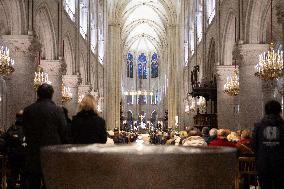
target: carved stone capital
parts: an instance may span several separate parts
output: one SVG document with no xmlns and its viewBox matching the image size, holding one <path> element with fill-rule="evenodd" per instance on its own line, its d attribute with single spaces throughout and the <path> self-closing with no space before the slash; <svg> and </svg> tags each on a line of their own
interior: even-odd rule
<svg viewBox="0 0 284 189">
<path fill-rule="evenodd" d="M 55 75 L 62 75 L 63 66 L 63 62 L 60 60 L 42 60 L 41 63 L 42 68 L 43 66 L 44 71 L 48 73 L 50 76 Z"/>
<path fill-rule="evenodd" d="M 72 88 L 78 87 L 80 80 L 79 76 L 77 75 L 63 75 L 62 78 L 65 85 Z"/>
<path fill-rule="evenodd" d="M 79 85 L 78 90 L 78 94 L 80 95 L 84 94 L 88 94 L 91 93 L 92 89 L 91 85 Z"/>
<path fill-rule="evenodd" d="M 258 63 L 259 55 L 260 54 L 269 50 L 269 44 L 241 44 L 239 45 L 238 46 L 238 52 L 240 57 L 239 58 L 240 60 L 239 65 L 240 67 L 245 66 L 254 66 Z"/>
<path fill-rule="evenodd" d="M 33 36 L 25 35 L 2 35 L 0 39 L 1 43 L 9 48 L 11 56 L 17 57 L 18 56 L 36 56 L 38 51 L 42 50 L 41 49 L 41 45 Z"/>
</svg>

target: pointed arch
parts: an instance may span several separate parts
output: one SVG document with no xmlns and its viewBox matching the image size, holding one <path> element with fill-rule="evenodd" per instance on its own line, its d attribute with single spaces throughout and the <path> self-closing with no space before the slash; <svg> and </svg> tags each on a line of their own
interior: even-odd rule
<svg viewBox="0 0 284 189">
<path fill-rule="evenodd" d="M 67 66 L 67 71 L 66 69 L 67 73 L 66 74 L 70 75 L 75 74 L 75 63 L 74 59 L 73 46 L 70 34 L 71 33 L 67 33 L 64 37 L 64 59 Z"/>
<path fill-rule="evenodd" d="M 42 45 L 42 58 L 44 59 L 51 60 L 56 59 L 57 55 L 57 49 L 55 33 L 54 28 L 51 17 L 50 10 L 47 4 L 45 3 L 41 3 L 35 14 L 35 33 L 39 40 Z"/>
<path fill-rule="evenodd" d="M 215 39 L 213 38 L 211 38 L 210 43 L 208 54 L 208 61 L 205 67 L 205 70 L 206 74 L 205 74 L 209 80 L 210 81 L 214 79 L 214 75 L 213 75 L 215 70 L 216 62 L 216 54 Z"/>
<path fill-rule="evenodd" d="M 231 9 L 228 14 L 226 18 L 226 24 L 224 33 L 223 38 L 223 44 L 224 44 L 222 48 L 223 54 L 222 58 L 224 59 L 221 61 L 221 65 L 232 65 L 232 61 L 233 57 L 232 54 L 235 43 L 235 18 L 236 18 Z"/>
</svg>

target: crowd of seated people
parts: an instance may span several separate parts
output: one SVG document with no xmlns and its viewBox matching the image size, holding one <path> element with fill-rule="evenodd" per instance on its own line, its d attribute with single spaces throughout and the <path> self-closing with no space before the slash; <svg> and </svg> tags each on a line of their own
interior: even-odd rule
<svg viewBox="0 0 284 189">
<path fill-rule="evenodd" d="M 197 128 L 193 127 L 190 127 L 181 131 L 177 131 L 169 129 L 168 131 L 161 131 L 159 130 L 153 131 L 148 134 L 141 134 L 137 132 L 129 131 L 119 131 L 118 127 L 113 130 L 108 131 L 108 144 L 126 144 L 135 142 L 140 135 L 143 139 L 145 144 L 171 145 L 192 146 L 221 146 L 237 148 L 239 155 L 244 156 L 253 155 L 253 151 L 251 149 L 251 131 L 246 129 L 244 130 L 232 131 L 228 129 L 219 129 L 213 128 L 209 130 L 209 127 L 204 127 L 201 131 Z"/>
</svg>

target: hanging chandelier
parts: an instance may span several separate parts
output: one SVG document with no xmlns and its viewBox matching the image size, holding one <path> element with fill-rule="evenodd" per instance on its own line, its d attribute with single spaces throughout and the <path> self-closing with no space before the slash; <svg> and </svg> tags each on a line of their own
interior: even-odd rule
<svg viewBox="0 0 284 189">
<path fill-rule="evenodd" d="M 38 88 L 38 87 L 43 84 L 46 83 L 46 84 L 50 84 L 53 83 L 48 80 L 48 74 L 44 72 L 43 73 L 43 68 L 39 65 L 38 64 L 37 71 L 36 73 L 35 71 L 34 84 L 34 88 L 36 92 Z"/>
<path fill-rule="evenodd" d="M 35 72 L 34 83 L 34 90 L 37 91 L 38 87 L 43 84 L 45 83 L 46 84 L 50 84 L 53 83 L 48 80 L 48 74 L 44 72 L 42 67 L 40 66 L 40 62 L 41 54 L 39 50 L 38 62 L 37 71 Z"/>
<path fill-rule="evenodd" d="M 283 76 L 283 51 L 279 51 L 275 52 L 273 47 L 273 43 L 271 43 L 270 46 L 270 48 L 268 52 L 264 52 L 260 55 L 259 56 L 259 62 L 256 66 L 256 71 L 255 76 L 256 76 L 263 80 L 273 80 L 279 77 Z"/>
<path fill-rule="evenodd" d="M 239 80 L 238 72 L 236 68 L 235 69 L 232 76 L 228 76 L 227 79 L 227 81 L 224 86 L 224 93 L 225 93 L 230 96 L 236 96 L 238 95 L 240 91 Z"/>
<path fill-rule="evenodd" d="M 272 41 L 272 11 L 273 9 L 272 4 L 272 0 L 271 1 L 271 9 L 270 22 L 271 26 L 270 37 L 271 43 L 268 52 L 263 52 L 263 53 L 259 55 L 259 61 L 257 65 L 255 66 L 256 70 L 255 76 L 259 77 L 261 79 L 266 81 L 271 80 L 273 80 L 279 77 L 283 76 L 283 51 L 274 51 L 274 49 Z"/>
<path fill-rule="evenodd" d="M 61 94 L 62 92 L 62 103 L 66 103 L 72 100 L 72 94 L 70 88 L 71 87 L 67 87 L 63 84 L 65 83 L 62 83 Z"/>
<path fill-rule="evenodd" d="M 10 58 L 9 53 L 9 49 L 6 47 L 1 46 L 0 53 L 0 74 L 3 75 L 8 75 L 15 71 L 14 67 L 13 69 L 14 61 L 14 60 Z"/>
</svg>

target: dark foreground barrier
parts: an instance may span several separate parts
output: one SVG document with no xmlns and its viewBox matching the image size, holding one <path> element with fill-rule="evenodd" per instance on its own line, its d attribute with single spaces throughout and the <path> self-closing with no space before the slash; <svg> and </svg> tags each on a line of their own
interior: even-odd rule
<svg viewBox="0 0 284 189">
<path fill-rule="evenodd" d="M 172 146 L 148 146 L 134 145 L 116 146 L 94 145 L 67 145 L 63 146 L 55 146 L 47 147 L 42 149 L 42 165 L 47 189 L 103 189 L 107 188 L 122 189 L 169 189 L 179 189 L 183 188 L 192 189 L 231 189 L 234 184 L 237 163 L 236 150 L 231 148 L 211 148 L 207 147 L 203 148 Z"/>
</svg>

